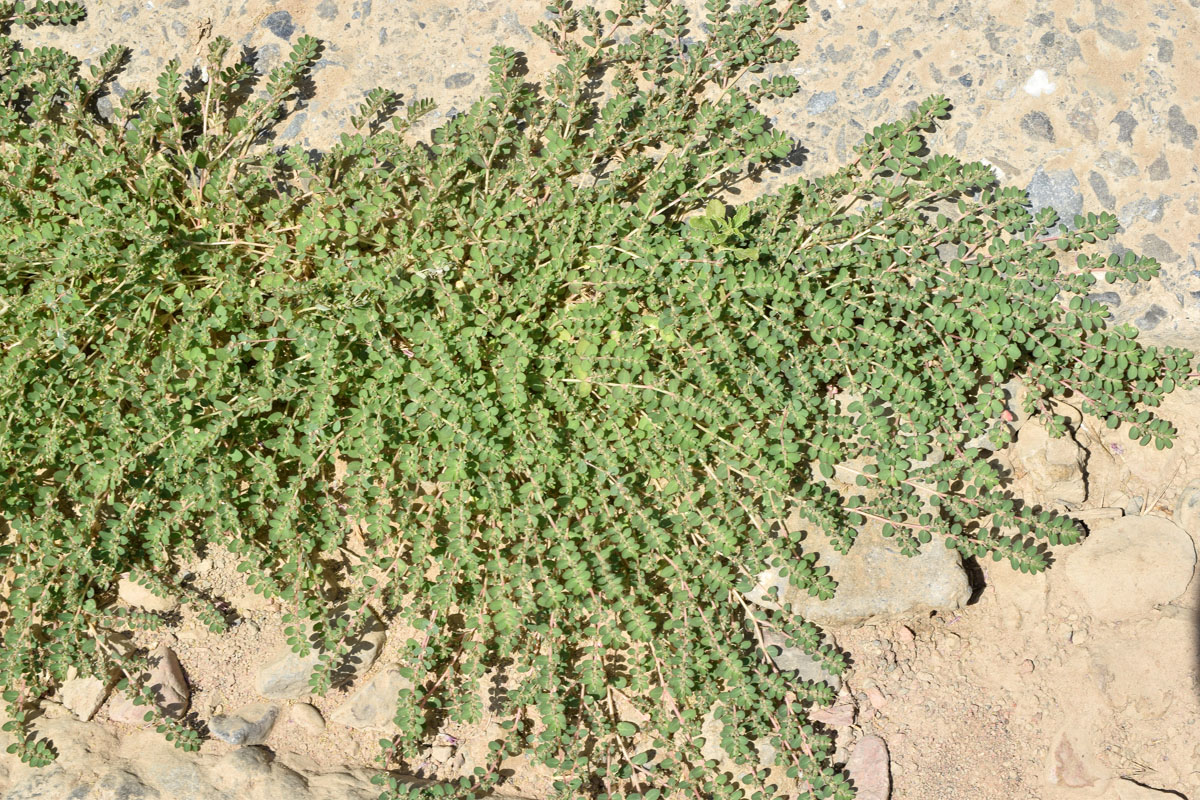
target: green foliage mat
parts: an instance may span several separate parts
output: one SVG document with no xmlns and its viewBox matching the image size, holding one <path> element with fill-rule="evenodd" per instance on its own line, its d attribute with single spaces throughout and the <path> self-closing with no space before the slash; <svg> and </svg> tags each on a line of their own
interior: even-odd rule
<svg viewBox="0 0 1200 800">
<path fill-rule="evenodd" d="M 1159 268 L 1151 258 L 1069 254 L 1115 232 L 1114 216 L 1089 214 L 1059 227 L 1052 209 L 1030 214 L 1023 191 L 997 187 L 987 166 L 925 153 L 923 136 L 950 108 L 940 96 L 865 137 L 853 162 L 818 180 L 799 179 L 732 211 L 714 197 L 793 151 L 793 141 L 770 126 L 754 102 L 796 93 L 798 81 L 778 71 L 799 49 L 780 34 L 806 18 L 798 3 L 708 1 L 709 39 L 687 44 L 687 13 L 667 0 L 574 11 L 562 0 L 536 29 L 562 61 L 540 84 L 527 83 L 516 51 L 494 48 L 487 96 L 434 132 L 432 147 L 405 140 L 410 125 L 432 107 L 373 90 L 339 144 L 321 158 L 268 143 L 322 47 L 306 36 L 261 88 L 249 63 L 225 64 L 229 39 L 213 41 L 204 72 L 169 64 L 153 94 L 129 90 L 106 120 L 94 104 L 127 55 L 114 45 L 84 77 L 71 55 L 0 38 L 0 514 L 4 559 L 1 673 L 16 753 L 37 764 L 54 756 L 28 713 L 66 675 L 121 673 L 146 702 L 140 660 L 114 646 L 114 632 L 162 625 L 160 616 L 114 606 L 114 582 L 126 572 L 157 594 L 181 594 L 219 631 L 221 611 L 173 578 L 181 561 L 218 546 L 234 552 L 253 590 L 291 603 L 288 630 L 297 652 L 319 647 L 318 693 L 372 610 L 418 629 L 402 653 L 413 687 L 397 697 L 398 735 L 383 742 L 382 766 L 405 767 L 442 722 L 480 719 L 479 680 L 502 664 L 510 683 L 491 760 L 452 790 L 464 798 L 497 786 L 503 757 L 526 752 L 558 774 L 557 798 L 770 798 L 784 779 L 805 797 L 851 798 L 853 789 L 832 762 L 831 736 L 805 716 L 833 693 L 775 668 L 763 636 L 773 631 L 838 673 L 844 663 L 810 623 L 747 601 L 758 571 L 775 564 L 808 593 L 828 598 L 835 585 L 781 520 L 793 512 L 847 550 L 861 526 L 875 520 L 909 554 L 927 543 L 1040 571 L 1052 545 L 1078 541 L 1076 523 L 1023 504 L 1003 491 L 999 471 L 968 443 L 983 434 L 1004 445 L 1002 383 L 1019 376 L 1030 388 L 1026 411 L 1063 433 L 1048 400 L 1064 396 L 1145 444 L 1170 445 L 1175 429 L 1149 412 L 1175 385 L 1195 385 L 1187 351 L 1138 346 L 1133 328 L 1105 328 L 1106 307 L 1085 297 L 1096 281 L 1150 279 Z M 4 23 L 73 22 L 84 13 L 75 3 L 0 3 Z M 835 465 L 857 458 L 862 495 L 844 496 L 829 482 Z M 197 747 L 198 732 L 150 707 L 146 716 L 184 747 Z M 703 757 L 702 717 L 713 709 L 725 761 Z M 361 524 L 367 557 L 344 560 L 346 535 Z M 417 793 L 381 776 L 385 799 Z M 757 766 L 760 745 L 771 745 L 774 772 Z"/>
</svg>

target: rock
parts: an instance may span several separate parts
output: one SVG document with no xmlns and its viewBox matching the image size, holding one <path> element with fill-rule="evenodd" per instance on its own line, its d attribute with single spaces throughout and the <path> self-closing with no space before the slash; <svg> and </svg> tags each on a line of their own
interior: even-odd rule
<svg viewBox="0 0 1200 800">
<path fill-rule="evenodd" d="M 1154 234 L 1149 233 L 1142 236 L 1140 247 L 1142 254 L 1150 256 L 1164 263 L 1174 263 L 1179 261 L 1181 257 L 1174 251 L 1166 241 Z"/>
<path fill-rule="evenodd" d="M 282 39 L 289 40 L 295 31 L 295 26 L 292 17 L 288 11 L 277 11 L 268 15 L 263 21 L 263 26 L 267 28 L 270 32 Z"/>
<path fill-rule="evenodd" d="M 181 751 L 154 730 L 141 730 L 119 739 L 101 725 L 82 723 L 70 717 L 52 718 L 40 715 L 35 723 L 39 734 L 51 740 L 60 757 L 49 766 L 35 768 L 21 763 L 16 755 L 0 751 L 0 798 L 7 800 L 233 800 L 376 800 L 380 789 L 371 782 L 376 770 L 362 767 L 342 767 L 323 773 L 315 764 L 288 756 L 286 766 L 264 747 L 240 747 L 223 754 Z M 401 779 L 419 785 L 418 779 Z"/>
<path fill-rule="evenodd" d="M 932 610 L 952 610 L 964 606 L 971 596 L 971 588 L 957 551 L 948 549 L 940 542 L 930 542 L 914 557 L 904 556 L 893 539 L 883 538 L 879 524 L 869 523 L 860 532 L 848 555 L 837 552 L 822 533 L 811 535 L 804 543 L 805 552 L 818 552 L 817 566 L 827 566 L 838 586 L 832 600 L 819 600 L 780 577 L 778 569 L 770 569 L 758 576 L 759 584 L 747 595 L 747 599 L 764 607 L 774 607 L 766 598 L 767 589 L 778 585 L 781 600 L 794 604 L 799 616 L 820 625 L 855 625 L 874 618 L 901 617 Z"/>
<path fill-rule="evenodd" d="M 1168 312 L 1157 303 L 1153 303 L 1146 309 L 1145 313 L 1135 319 L 1134 324 L 1140 331 L 1144 332 L 1154 330 L 1168 316 Z"/>
<path fill-rule="evenodd" d="M 1168 122 L 1169 140 L 1174 143 L 1178 143 L 1186 148 L 1190 148 L 1195 144 L 1197 137 L 1197 125 L 1190 124 L 1184 115 L 1182 109 L 1179 105 L 1172 105 L 1168 113 Z"/>
<path fill-rule="evenodd" d="M 271 765 L 274 760 L 274 754 L 268 748 L 255 746 L 246 746 L 230 752 L 220 758 L 221 772 L 228 777 L 227 784 L 242 784 L 269 774 L 271 770 Z"/>
<path fill-rule="evenodd" d="M 209 730 L 216 738 L 229 744 L 242 745 L 256 745 L 264 742 L 274 725 L 280 710 L 277 705 L 264 703 L 255 703 L 243 707 L 232 715 L 216 715 L 208 723 Z"/>
<path fill-rule="evenodd" d="M 159 791 L 148 786 L 135 775 L 123 769 L 115 769 L 102 776 L 93 786 L 90 794 L 85 796 L 90 800 L 156 800 L 162 797 Z"/>
<path fill-rule="evenodd" d="M 1081 545 L 1067 556 L 1060 571 L 1096 617 L 1109 621 L 1125 620 L 1145 614 L 1183 594 L 1192 577 L 1197 557 L 1195 546 L 1186 532 L 1165 518 L 1143 515 L 1122 518 L 1091 533 Z"/>
<path fill-rule="evenodd" d="M 72 667 L 67 672 L 68 677 L 58 689 L 58 695 L 63 705 L 78 719 L 86 722 L 92 718 L 108 697 L 119 676 L 114 674 L 102 679 L 92 676 L 80 677 L 76 668 Z"/>
<path fill-rule="evenodd" d="M 809 114 L 820 114 L 826 112 L 835 105 L 837 98 L 836 93 L 831 91 L 824 91 L 813 94 L 807 104 L 806 109 Z"/>
<path fill-rule="evenodd" d="M 1089 141 L 1096 141 L 1099 131 L 1094 119 L 1088 113 L 1081 111 L 1074 111 L 1068 114 L 1068 121 L 1072 127 L 1082 136 Z"/>
<path fill-rule="evenodd" d="M 252 616 L 255 612 L 266 611 L 272 607 L 272 600 L 262 595 L 250 592 L 229 596 L 229 604 L 243 617 Z"/>
<path fill-rule="evenodd" d="M 1087 295 L 1088 299 L 1108 306 L 1110 309 L 1119 307 L 1122 302 L 1121 296 L 1117 292 L 1108 291 L 1106 292 L 1094 292 Z"/>
<path fill-rule="evenodd" d="M 1132 144 L 1132 133 L 1139 123 L 1128 111 L 1122 110 L 1113 118 L 1112 122 L 1118 126 L 1118 141 Z"/>
<path fill-rule="evenodd" d="M 1119 223 L 1125 228 L 1129 228 L 1139 219 L 1144 219 L 1151 222 L 1157 222 L 1163 218 L 1165 197 L 1160 195 L 1156 200 L 1144 195 L 1135 201 L 1128 203 L 1121 207 L 1117 214 Z"/>
<path fill-rule="evenodd" d="M 767 631 L 764 635 L 764 640 L 768 647 L 777 647 L 783 652 L 770 658 L 780 670 L 797 673 L 794 677 L 800 680 L 827 683 L 836 691 L 840 689 L 842 684 L 841 676 L 832 674 L 826 671 L 819 662 L 799 647 L 784 648 L 785 637 L 773 631 Z"/>
<path fill-rule="evenodd" d="M 715 718 L 714 712 L 711 710 L 702 718 L 701 735 L 704 739 L 704 745 L 699 749 L 703 758 L 721 761 L 729 758 L 721 746 L 721 732 L 723 728 L 723 723 Z"/>
<path fill-rule="evenodd" d="M 735 766 L 733 760 L 722 746 L 722 732 L 727 722 L 716 719 L 716 706 L 708 710 L 702 718 L 701 733 L 704 743 L 700 750 L 702 757 L 718 762 L 717 770 L 725 771 L 743 771 L 745 766 Z M 757 768 L 770 770 L 772 777 L 778 779 L 780 771 L 772 766 L 777 753 L 769 742 L 764 740 L 750 741 L 757 756 Z M 785 797 L 798 796 L 799 792 L 794 794 L 789 791 L 796 784 L 790 779 L 785 779 L 779 788 L 783 790 Z"/>
<path fill-rule="evenodd" d="M 337 4 L 331 0 L 324 0 L 316 7 L 316 11 L 319 18 L 323 20 L 331 20 L 337 17 L 338 9 Z"/>
<path fill-rule="evenodd" d="M 320 661 L 320 653 L 314 649 L 306 656 L 302 657 L 285 647 L 278 650 L 258 672 L 255 683 L 256 691 L 262 696 L 269 699 L 296 699 L 310 694 L 309 680 Z M 370 629 L 355 643 L 341 664 L 335 669 L 332 682 L 334 687 L 344 686 L 357 680 L 371 668 L 386 640 L 382 624 L 374 617 Z"/>
<path fill-rule="evenodd" d="M 1171 39 L 1159 37 L 1156 41 L 1157 53 L 1157 59 L 1159 63 L 1172 63 L 1174 52 L 1174 45 Z"/>
<path fill-rule="evenodd" d="M 330 720 L 354 729 L 390 732 L 394 726 L 392 719 L 395 715 L 398 693 L 403 689 L 412 688 L 412 682 L 401 674 L 399 666 L 392 664 L 384 667 L 382 671 L 348 697 L 345 702 L 331 713 Z"/>
<path fill-rule="evenodd" d="M 319 652 L 314 649 L 307 656 L 301 657 L 289 649 L 281 649 L 260 669 L 256 677 L 255 688 L 259 695 L 271 699 L 294 699 L 310 694 L 309 680 L 320 661 Z"/>
<path fill-rule="evenodd" d="M 891 85 L 899 73 L 902 63 L 901 61 L 897 60 L 890 66 L 888 70 L 876 85 L 863 89 L 862 94 L 869 98 L 877 97 Z"/>
<path fill-rule="evenodd" d="M 41 769 L 27 771 L 11 782 L 7 790 L 1 797 L 5 800 L 47 800 L 72 797 L 86 797 L 90 790 L 86 784 L 82 784 L 65 770 L 61 764 L 55 763 Z"/>
<path fill-rule="evenodd" d="M 180 720 L 186 712 L 190 701 L 190 691 L 177 657 L 171 649 L 161 645 L 149 656 L 150 670 L 145 674 L 145 683 L 154 691 L 156 705 L 164 715 Z M 108 719 L 118 722 L 139 725 L 145 722 L 144 717 L 149 709 L 146 705 L 136 706 L 128 695 L 118 692 L 108 707 Z"/>
<path fill-rule="evenodd" d="M 1194 537 L 1200 538 L 1200 482 L 1193 482 L 1184 488 L 1179 496 L 1174 513 L 1174 523 Z"/>
<path fill-rule="evenodd" d="M 229 793 L 229 797 L 245 797 L 252 796 L 266 800 L 284 800 L 288 798 L 311 798 L 308 783 L 302 775 L 275 760 L 273 753 L 266 748 L 254 746 L 239 747 L 222 757 L 213 768 L 215 785 Z"/>
<path fill-rule="evenodd" d="M 460 72 L 447 77 L 444 82 L 445 88 L 453 90 L 462 89 L 469 85 L 474 81 L 475 77 L 471 72 Z"/>
<path fill-rule="evenodd" d="M 305 703 L 297 703 L 290 708 L 289 717 L 292 722 L 302 728 L 312 733 L 321 733 L 325 728 L 325 721 L 319 710 L 311 704 Z"/>
<path fill-rule="evenodd" d="M 1147 173 L 1151 181 L 1159 182 L 1169 179 L 1171 175 L 1169 164 L 1164 153 L 1160 153 L 1157 159 L 1148 166 Z"/>
<path fill-rule="evenodd" d="M 846 770 L 856 791 L 856 800 L 888 800 L 891 790 L 890 767 L 888 749 L 883 739 L 877 736 L 866 736 L 855 745 L 846 764 Z"/>
<path fill-rule="evenodd" d="M 856 710 L 853 700 L 849 698 L 840 698 L 832 706 L 824 707 L 813 707 L 808 714 L 810 719 L 834 728 L 848 727 L 854 723 Z"/>
<path fill-rule="evenodd" d="M 178 599 L 173 597 L 160 598 L 130 579 L 127 573 L 118 580 L 118 597 L 121 601 L 146 611 L 159 612 L 169 612 L 175 610 L 179 605 Z"/>
<path fill-rule="evenodd" d="M 1110 27 L 1097 23 L 1096 30 L 1101 39 L 1125 51 L 1129 51 L 1138 48 L 1139 41 L 1136 35 L 1128 31 Z"/>
<path fill-rule="evenodd" d="M 1016 480 L 1025 482 L 1030 490 L 1028 497 L 1039 503 L 1080 503 L 1088 498 L 1084 473 L 1086 453 L 1079 445 L 1070 431 L 1057 439 L 1051 438 L 1045 426 L 1039 422 L 1031 420 L 1022 427 L 1008 454 Z"/>
<path fill-rule="evenodd" d="M 1111 193 L 1106 181 L 1102 175 L 1095 171 L 1090 171 L 1088 177 L 1089 183 L 1102 206 L 1110 210 L 1115 208 L 1116 199 Z"/>
<path fill-rule="evenodd" d="M 1073 170 L 1056 170 L 1048 172 L 1039 166 L 1035 172 L 1026 188 L 1031 208 L 1034 213 L 1048 207 L 1053 208 L 1058 215 L 1060 221 L 1069 227 L 1073 227 L 1074 216 L 1081 213 L 1083 206 L 1083 198 L 1078 180 Z"/>
<path fill-rule="evenodd" d="M 1054 129 L 1050 119 L 1044 112 L 1034 111 L 1026 114 L 1020 119 L 1020 128 L 1028 137 L 1053 143 L 1055 139 Z"/>
</svg>

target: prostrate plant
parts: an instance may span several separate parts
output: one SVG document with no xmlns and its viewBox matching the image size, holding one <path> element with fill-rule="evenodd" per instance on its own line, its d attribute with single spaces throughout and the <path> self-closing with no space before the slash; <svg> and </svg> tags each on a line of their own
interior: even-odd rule
<svg viewBox="0 0 1200 800">
<path fill-rule="evenodd" d="M 557 0 L 537 30 L 562 61 L 540 86 L 526 82 L 515 50 L 493 49 L 488 95 L 434 132 L 432 147 L 406 142 L 403 132 L 431 106 L 422 101 L 384 132 L 396 95 L 375 89 L 333 151 L 314 161 L 295 146 L 268 150 L 265 134 L 285 116 L 321 46 L 306 36 L 253 100 L 251 65 L 225 66 L 229 40 L 212 42 L 204 75 L 169 63 L 154 96 L 130 90 L 107 122 L 93 105 L 125 55 L 114 45 L 84 79 L 70 55 L 0 39 L 0 311 L 4 318 L 0 376 L 0 515 L 5 520 L 4 641 L 0 670 L 18 753 L 37 762 L 50 756 L 24 714 L 73 667 L 88 675 L 119 667 L 136 688 L 141 663 L 114 648 L 114 633 L 162 622 L 112 605 L 114 582 L 127 571 L 156 594 L 178 593 L 219 630 L 222 614 L 175 576 L 179 563 L 215 546 L 235 552 L 254 591 L 290 602 L 289 634 L 296 651 L 323 653 L 312 687 L 323 692 L 370 609 L 419 631 L 402 652 L 407 677 L 382 763 L 403 768 L 443 723 L 481 719 L 480 685 L 501 674 L 509 690 L 495 701 L 506 734 L 453 794 L 468 797 L 498 785 L 503 758 L 523 751 L 555 771 L 557 798 L 774 797 L 776 778 L 758 765 L 761 744 L 809 798 L 852 797 L 825 730 L 807 721 L 808 708 L 833 701 L 829 686 L 798 680 L 774 666 L 768 633 L 812 654 L 834 674 L 844 662 L 792 608 L 759 608 L 746 599 L 765 564 L 782 566 L 791 583 L 827 598 L 835 585 L 781 520 L 794 511 L 845 550 L 872 520 L 911 553 L 936 538 L 966 555 L 991 555 L 1029 572 L 1046 567 L 1046 545 L 1077 541 L 1077 526 L 1005 495 L 998 472 L 969 441 L 985 434 L 1004 444 L 1002 384 L 1018 376 L 1030 387 L 1026 410 L 1063 431 L 1048 402 L 1065 396 L 1145 444 L 1170 445 L 1175 429 L 1145 409 L 1191 378 L 1187 351 L 1140 347 L 1131 328 L 1105 329 L 1105 307 L 1084 297 L 1097 279 L 1149 279 L 1159 268 L 1151 258 L 1084 255 L 1065 267 L 1057 259 L 1116 231 L 1113 215 L 1090 215 L 1058 228 L 1052 209 L 1030 216 L 1024 192 L 996 186 L 988 167 L 924 153 L 923 136 L 950 107 L 940 96 L 865 137 L 853 162 L 822 180 L 797 180 L 730 213 L 716 196 L 794 149 L 754 102 L 797 92 L 794 77 L 753 78 L 799 53 L 781 34 L 806 18 L 799 4 L 708 2 L 709 39 L 690 44 L 685 10 L 664 0 L 601 12 Z M 712 709 L 736 775 L 703 755 L 702 717 Z M 6 20 L 74 19 L 77 7 L 9 4 Z M 853 460 L 864 495 L 846 498 L 826 479 Z M 191 748 L 195 733 L 152 708 L 147 715 Z M 387 799 L 441 791 L 413 789 L 383 775 Z M 935 445 L 945 459 L 920 467 Z"/>
</svg>

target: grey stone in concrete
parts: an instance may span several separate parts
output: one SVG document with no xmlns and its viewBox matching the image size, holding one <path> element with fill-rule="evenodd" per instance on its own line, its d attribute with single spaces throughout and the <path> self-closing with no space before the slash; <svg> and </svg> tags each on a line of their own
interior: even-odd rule
<svg viewBox="0 0 1200 800">
<path fill-rule="evenodd" d="M 1030 138 L 1054 143 L 1056 138 L 1051 120 L 1044 112 L 1034 111 L 1026 114 L 1021 118 L 1020 125 L 1023 132 Z"/>
<path fill-rule="evenodd" d="M 1078 180 L 1073 170 L 1055 170 L 1047 172 L 1039 166 L 1025 190 L 1029 193 L 1030 206 L 1035 213 L 1043 208 L 1050 207 L 1055 210 L 1061 223 L 1066 224 L 1069 228 L 1073 226 L 1074 217 L 1083 211 L 1083 198 Z"/>
<path fill-rule="evenodd" d="M 821 114 L 833 107 L 837 100 L 836 92 L 828 91 L 814 93 L 807 103 L 806 110 L 811 114 Z"/>
<path fill-rule="evenodd" d="M 1197 127 L 1189 122 L 1183 112 L 1180 105 L 1172 105 L 1168 113 L 1168 121 L 1169 141 L 1183 145 L 1187 148 L 1191 148 L 1195 143 L 1197 138 Z"/>
<path fill-rule="evenodd" d="M 290 40 L 296 29 L 295 25 L 289 12 L 281 10 L 272 13 L 267 16 L 263 22 L 264 27 L 280 38 L 286 40 Z"/>
</svg>

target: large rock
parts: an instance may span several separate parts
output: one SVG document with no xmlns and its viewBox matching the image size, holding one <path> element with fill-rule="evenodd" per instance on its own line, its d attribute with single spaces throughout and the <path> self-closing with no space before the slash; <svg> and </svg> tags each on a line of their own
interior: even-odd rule
<svg viewBox="0 0 1200 800">
<path fill-rule="evenodd" d="M 1079 595 L 1093 615 L 1107 621 L 1130 619 L 1153 611 L 1156 606 L 1168 603 L 1184 593 L 1193 575 L 1197 558 L 1195 546 L 1187 533 L 1169 520 L 1155 516 L 1132 516 L 1121 518 L 1091 533 L 1079 547 L 1070 552 L 1059 571 L 1066 582 L 1059 581 L 1059 590 Z"/>
<path fill-rule="evenodd" d="M 171 612 L 179 606 L 179 600 L 172 596 L 161 598 L 155 595 L 145 588 L 131 580 L 127 575 L 123 575 L 118 582 L 118 598 L 130 605 L 146 611 L 159 612 Z"/>
<path fill-rule="evenodd" d="M 320 711 L 312 705 L 307 703 L 299 703 L 292 706 L 289 711 L 290 721 L 310 733 L 321 733 L 326 728 L 324 719 Z"/>
<path fill-rule="evenodd" d="M 78 719 L 85 722 L 90 720 L 102 706 L 121 677 L 121 671 L 115 667 L 106 675 L 94 676 L 82 676 L 75 667 L 69 667 L 65 680 L 57 691 L 59 701 Z M 106 636 L 107 645 L 125 658 L 135 654 L 136 648 L 129 634 L 113 635 Z"/>
<path fill-rule="evenodd" d="M 39 717 L 36 722 L 38 733 L 52 741 L 60 757 L 46 768 L 23 765 L 15 755 L 0 752 L 0 800 L 232 800 L 376 800 L 380 788 L 372 783 L 373 768 L 343 767 L 324 772 L 309 771 L 283 763 L 270 750 L 260 747 L 240 747 L 223 754 L 183 752 L 155 731 L 140 731 L 120 740 L 102 727 L 65 716 L 57 718 Z M 406 784 L 427 785 L 429 781 L 398 776 Z"/>
<path fill-rule="evenodd" d="M 1174 514 L 1174 522 L 1194 538 L 1200 539 L 1200 482 L 1194 482 L 1185 487 L 1179 496 Z"/>
<path fill-rule="evenodd" d="M 1044 504 L 1064 503 L 1069 504 L 1081 503 L 1087 499 L 1085 476 L 1086 454 L 1069 431 L 1059 439 L 1051 438 L 1048 431 L 1039 421 L 1031 420 L 1022 426 L 1016 441 L 1011 447 L 1008 454 L 1013 468 L 1014 478 L 1028 490 L 1027 499 Z"/>
<path fill-rule="evenodd" d="M 304 796 L 308 789 L 307 783 L 299 773 L 275 761 L 273 752 L 264 747 L 246 746 L 233 750 L 221 757 L 214 770 L 215 784 L 231 797 L 263 796 L 280 799 Z M 264 784 L 269 784 L 269 794 L 265 789 Z"/>
<path fill-rule="evenodd" d="M 785 638 L 780 634 L 768 630 L 764 635 L 764 641 L 770 647 L 780 649 L 780 654 L 771 657 L 774 664 L 781 670 L 795 673 L 794 677 L 806 681 L 827 683 L 836 691 L 841 688 L 842 682 L 841 676 L 827 672 L 819 662 L 799 647 L 785 647 Z"/>
<path fill-rule="evenodd" d="M 412 687 L 411 681 L 403 676 L 398 665 L 389 664 L 369 681 L 349 696 L 346 701 L 331 713 L 329 720 L 355 729 L 388 732 L 393 731 L 398 694 L 403 689 Z"/>
<path fill-rule="evenodd" d="M 314 649 L 302 657 L 285 647 L 275 652 L 257 674 L 255 684 L 257 692 L 263 697 L 276 700 L 301 698 L 311 693 L 309 680 L 320 661 L 320 652 Z M 365 634 L 354 643 L 350 651 L 334 671 L 332 684 L 335 688 L 355 682 L 373 666 L 386 640 L 384 628 L 374 617 L 371 626 Z"/>
<path fill-rule="evenodd" d="M 717 762 L 717 770 L 737 775 L 746 772 L 749 765 L 737 765 L 725 750 L 721 742 L 721 734 L 726 722 L 716 719 L 717 706 L 707 710 L 701 721 L 701 732 L 704 742 L 700 750 L 702 756 Z M 803 792 L 799 780 L 787 775 L 785 769 L 774 764 L 777 754 L 776 749 L 764 738 L 751 743 L 757 757 L 755 768 L 768 770 L 768 782 L 777 786 L 781 797 L 801 796 Z"/>
<path fill-rule="evenodd" d="M 190 701 L 190 692 L 187 681 L 175 653 L 164 645 L 160 645 L 149 657 L 150 670 L 144 674 L 145 683 L 154 692 L 155 704 L 164 715 L 178 719 L 185 715 Z M 133 698 L 119 691 L 113 698 L 108 709 L 108 719 L 118 722 L 137 725 L 143 724 L 145 714 L 151 709 L 144 705 L 134 705 Z"/>
<path fill-rule="evenodd" d="M 910 557 L 903 554 L 894 540 L 883 537 L 878 525 L 868 524 L 859 534 L 849 553 L 843 555 L 835 550 L 823 534 L 811 535 L 803 544 L 805 551 L 819 553 L 817 564 L 828 566 L 831 576 L 838 584 L 834 598 L 823 601 L 809 595 L 780 576 L 778 568 L 767 570 L 758 576 L 759 584 L 746 598 L 766 608 L 772 606 L 765 595 L 771 586 L 778 587 L 781 600 L 794 604 L 802 618 L 821 625 L 855 625 L 870 619 L 907 616 L 933 610 L 952 610 L 964 606 L 971 597 L 971 588 L 958 553 L 935 541 L 925 545 L 917 555 Z"/>
<path fill-rule="evenodd" d="M 80 721 L 89 721 L 104 703 L 118 679 L 117 675 L 107 676 L 103 679 L 92 676 L 80 676 L 75 668 L 68 668 L 68 677 L 58 689 L 58 695 L 63 705 Z"/>
</svg>

